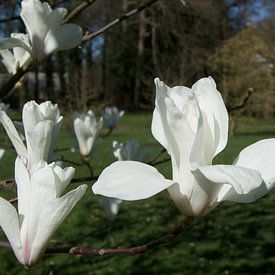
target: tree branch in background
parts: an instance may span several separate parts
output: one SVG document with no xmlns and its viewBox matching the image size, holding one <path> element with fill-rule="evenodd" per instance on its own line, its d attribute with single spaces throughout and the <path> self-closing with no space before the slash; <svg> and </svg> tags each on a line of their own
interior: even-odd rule
<svg viewBox="0 0 275 275">
<path fill-rule="evenodd" d="M 152 0 L 145 3 L 121 16 L 112 21 L 97 31 L 83 36 L 83 41 L 91 40 L 92 39 L 100 35 L 106 31 L 110 29 L 119 23 L 123 21 L 140 12 L 146 8 L 150 6 L 154 3 L 158 1 L 159 0 Z"/>
<path fill-rule="evenodd" d="M 166 149 L 163 148 L 160 152 L 155 155 L 150 161 L 146 162 L 146 164 L 152 165 L 152 163 L 154 163 L 162 154 L 166 152 Z"/>
<path fill-rule="evenodd" d="M 241 103 L 237 105 L 232 107 L 228 107 L 227 110 L 228 108 L 228 113 L 230 113 L 243 108 L 245 107 L 249 99 L 252 94 L 252 89 L 249 89 L 245 98 L 243 99 Z"/>
<path fill-rule="evenodd" d="M 194 224 L 194 219 L 190 218 L 186 218 L 178 227 L 171 232 L 160 238 L 144 244 L 132 247 L 124 248 L 121 247 L 117 248 L 101 248 L 79 247 L 64 247 L 48 248 L 45 252 L 49 254 L 64 253 L 68 253 L 74 255 L 101 255 L 99 256 L 108 255 L 119 255 L 124 254 L 133 255 L 140 254 L 152 249 L 171 242 L 177 237 L 183 234 L 187 230 L 191 228 Z M 10 244 L 2 242 L 0 244 L 0 248 L 4 248 L 11 249 Z"/>
<path fill-rule="evenodd" d="M 88 7 L 92 5 L 92 4 L 96 2 L 96 0 L 86 0 L 82 2 L 73 8 L 72 9 L 67 15 L 63 21 L 63 23 L 68 23 L 66 22 L 70 21 L 76 17 L 84 10 Z"/>
<path fill-rule="evenodd" d="M 21 80 L 20 79 L 29 71 L 33 64 L 33 63 L 30 59 L 23 67 L 19 68 L 15 74 L 6 82 L 4 84 L 1 88 L 0 91 L 0 99 L 3 99 L 9 95 L 12 91 L 17 82 Z"/>
</svg>

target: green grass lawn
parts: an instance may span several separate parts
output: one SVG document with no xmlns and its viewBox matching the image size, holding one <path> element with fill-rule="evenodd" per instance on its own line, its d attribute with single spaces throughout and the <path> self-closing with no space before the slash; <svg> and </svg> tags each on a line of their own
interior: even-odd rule
<svg viewBox="0 0 275 275">
<path fill-rule="evenodd" d="M 0 249 L 0 274 L 100 274 L 274 274 L 275 266 L 275 191 L 253 204 L 243 204 L 225 203 L 217 208 L 207 216 L 199 219 L 193 228 L 172 242 L 139 255 L 129 256 L 74 256 L 65 254 L 45 255 L 43 261 L 28 271 L 18 264 L 12 252 L 4 249 Z M 68 245 L 75 246 L 108 247 L 132 246 L 144 243 L 157 238 L 176 227 L 181 220 L 181 216 L 174 205 L 170 200 L 166 191 L 150 199 L 136 202 L 125 202 L 115 222 L 110 224 L 105 217 L 104 210 L 99 206 L 98 199 L 91 191 L 92 182 L 86 182 L 89 186 L 88 191 L 56 233 L 50 247 Z M 150 131 L 151 115 L 126 115 L 121 121 L 118 128 L 109 136 L 103 140 L 92 161 L 95 174 L 99 174 L 102 169 L 115 160 L 112 154 L 112 141 L 117 139 L 120 143 L 135 137 L 140 143 L 153 157 L 161 148 L 153 138 Z M 258 140 L 275 136 L 275 120 L 264 120 L 248 118 L 239 118 L 236 135 L 230 138 L 227 148 L 215 159 L 216 163 L 231 163 L 242 148 Z M 11 150 L 6 152 L 4 158 L 0 160 L 0 179 L 13 178 L 13 167 L 15 156 Z M 57 148 L 69 147 L 75 144 L 74 138 L 68 116 L 64 122 Z M 164 163 L 157 168 L 167 177 L 171 177 L 171 170 L 170 163 Z M 8 198 L 16 197 L 15 190 L 1 190 L 1 196 Z M 78 156 L 70 152 L 63 152 L 63 157 L 77 161 Z M 85 168 L 77 168 L 76 176 L 86 176 L 89 171 Z M 0 132 L 0 148 L 4 142 L 4 134 Z M 0 241 L 6 241 L 5 235 L 1 232 Z M 78 184 L 70 184 L 73 189 Z"/>
</svg>

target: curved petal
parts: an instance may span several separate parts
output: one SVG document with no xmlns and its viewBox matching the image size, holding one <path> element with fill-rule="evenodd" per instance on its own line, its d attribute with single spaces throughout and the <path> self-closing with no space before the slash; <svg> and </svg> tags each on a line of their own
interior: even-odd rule
<svg viewBox="0 0 275 275">
<path fill-rule="evenodd" d="M 241 151 L 239 155 L 234 162 L 235 165 L 253 169 L 260 172 L 264 180 L 267 184 L 268 189 L 271 189 L 275 184 L 275 171 L 274 167 L 275 163 L 275 138 L 271 139 L 267 139 L 259 141 L 245 148 Z"/>
<path fill-rule="evenodd" d="M 208 166 L 199 167 L 196 171 L 192 171 L 197 179 L 199 184 L 203 187 L 209 184 L 219 184 L 224 185 L 221 189 L 217 195 L 217 202 L 221 201 L 226 200 L 234 201 L 242 203 L 247 203 L 256 201 L 259 198 L 265 195 L 268 191 L 265 183 L 260 173 L 254 170 L 246 168 L 233 165 L 214 165 Z"/>
<path fill-rule="evenodd" d="M 4 38 L 4 39 L 0 41 L 0 48 L 1 50 L 14 48 L 17 47 L 23 48 L 25 50 L 29 52 L 31 51 L 31 50 L 28 44 L 21 40 L 16 38 L 11 37 L 9 38 Z"/>
<path fill-rule="evenodd" d="M 51 23 L 48 19 L 49 14 L 53 11 L 52 10 L 48 3 L 44 2 L 43 3 L 38 0 L 23 0 L 21 4 L 22 6 L 21 12 L 20 15 L 26 27 L 28 33 L 32 42 L 32 44 L 34 43 L 34 39 L 40 37 L 44 38 L 48 30 Z"/>
<path fill-rule="evenodd" d="M 76 47 L 81 44 L 82 36 L 82 31 L 81 27 L 75 24 L 66 24 L 64 25 L 58 26 L 49 30 L 45 38 L 45 54 L 49 54 L 57 50 L 65 50 L 70 49 Z"/>
<path fill-rule="evenodd" d="M 210 77 L 201 79 L 193 85 L 192 89 L 197 100 L 200 111 L 200 118 L 198 124 L 197 134 L 196 139 L 193 146 L 192 151 L 190 158 L 191 162 L 198 166 L 203 165 L 207 165 L 211 164 L 213 159 L 217 154 L 223 150 L 227 143 L 228 135 L 228 114 L 224 103 L 222 98 L 220 94 L 216 88 L 216 85 L 213 79 Z"/>
<path fill-rule="evenodd" d="M 0 111 L 0 121 L 4 127 L 6 131 L 6 132 L 10 139 L 18 155 L 22 156 L 27 157 L 27 150 L 18 133 L 14 125 L 11 120 L 4 111 Z"/>
<path fill-rule="evenodd" d="M 42 257 L 50 238 L 56 230 L 65 219 L 72 210 L 75 205 L 82 197 L 85 193 L 88 185 L 82 185 L 77 188 L 71 191 L 62 197 L 51 200 L 44 206 L 40 214 L 40 218 L 37 227 L 37 232 L 32 246 L 30 258 L 29 265 L 33 265 Z"/>
<path fill-rule="evenodd" d="M 10 50 L 6 49 L 4 50 L 0 50 L 0 54 L 2 58 L 1 59 L 2 62 L 5 66 L 8 72 L 12 74 L 16 72 L 16 62 L 15 58 L 11 52 Z"/>
<path fill-rule="evenodd" d="M 104 196 L 116 198 L 124 200 L 136 200 L 148 198 L 162 191 L 175 183 L 170 180 L 165 179 L 154 167 L 139 162 L 131 161 L 116 161 L 108 167 L 104 169 L 99 178 L 97 182 L 93 185 L 92 189 L 95 194 L 99 194 Z"/>
<path fill-rule="evenodd" d="M 15 179 L 17 187 L 18 206 L 18 210 L 19 216 L 21 221 L 26 214 L 30 200 L 31 189 L 30 178 L 28 171 L 23 161 L 20 157 L 17 157 L 15 163 Z"/>
<path fill-rule="evenodd" d="M 18 215 L 16 210 L 14 206 L 7 201 L 0 197 L 0 225 L 7 237 L 15 254 L 17 258 L 20 263 L 24 264 L 24 261 L 22 255 L 22 248 L 20 238 L 20 231 Z"/>
</svg>

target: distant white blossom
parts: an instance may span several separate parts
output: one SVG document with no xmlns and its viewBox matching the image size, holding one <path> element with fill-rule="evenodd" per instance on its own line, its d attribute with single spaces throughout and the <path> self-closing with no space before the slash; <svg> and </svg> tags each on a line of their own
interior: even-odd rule
<svg viewBox="0 0 275 275">
<path fill-rule="evenodd" d="M 134 139 L 128 141 L 127 142 L 125 145 L 122 143 L 118 143 L 117 141 L 113 141 L 113 149 L 114 149 L 113 153 L 117 160 L 133 160 L 142 162 L 146 159 L 147 155 L 146 152 L 140 152 L 140 144 Z"/>
<path fill-rule="evenodd" d="M 125 113 L 123 110 L 119 111 L 117 107 L 113 106 L 115 107 L 106 107 L 101 114 L 103 118 L 104 125 L 110 129 L 112 130 L 116 127 L 119 120 L 124 114 Z"/>
<path fill-rule="evenodd" d="M 103 125 L 103 120 L 101 117 L 97 123 L 96 118 L 92 110 L 91 110 L 86 113 L 81 113 L 75 112 L 74 115 L 74 119 L 73 123 L 74 129 L 78 143 L 79 147 L 80 154 L 85 157 L 90 155 L 97 145 L 98 144 L 100 132 Z"/>
<path fill-rule="evenodd" d="M 112 198 L 101 196 L 99 201 L 101 206 L 105 209 L 108 220 L 113 221 L 116 217 L 119 211 L 122 201 L 122 200 L 114 198 Z"/>
</svg>

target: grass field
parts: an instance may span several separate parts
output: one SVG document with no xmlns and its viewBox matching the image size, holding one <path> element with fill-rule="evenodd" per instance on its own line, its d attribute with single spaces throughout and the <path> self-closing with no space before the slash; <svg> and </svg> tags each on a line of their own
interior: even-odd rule
<svg viewBox="0 0 275 275">
<path fill-rule="evenodd" d="M 74 256 L 65 254 L 45 255 L 43 261 L 28 271 L 18 264 L 12 252 L 4 249 L 0 249 L 0 274 L 100 274 L 275 274 L 275 190 L 255 203 L 247 205 L 228 203 L 221 205 L 207 216 L 199 219 L 192 229 L 168 244 L 154 249 L 140 255 L 128 256 Z M 106 218 L 103 209 L 99 206 L 98 199 L 91 191 L 92 182 L 86 182 L 89 186 L 88 191 L 56 233 L 50 246 L 67 245 L 76 246 L 105 247 L 132 246 L 144 243 L 157 238 L 176 227 L 181 220 L 181 216 L 174 205 L 170 200 L 166 191 L 150 199 L 136 202 L 125 202 L 115 222 L 110 224 Z M 118 128 L 108 137 L 103 140 L 93 159 L 92 164 L 97 175 L 103 168 L 115 160 L 112 154 L 112 140 L 122 142 L 132 138 L 137 139 L 152 156 L 161 149 L 152 136 L 150 131 L 151 115 L 126 115 L 122 120 Z M 215 159 L 216 163 L 231 163 L 240 150 L 247 145 L 264 138 L 275 137 L 275 120 L 265 120 L 241 118 L 238 122 L 236 135 L 230 139 L 227 148 Z M 9 150 L 0 161 L 0 178 L 5 179 L 13 176 L 13 165 L 15 157 Z M 69 119 L 65 119 L 57 148 L 72 146 L 75 143 L 70 125 Z M 171 177 L 170 163 L 164 163 L 157 168 L 168 177 Z M 15 197 L 15 190 L 1 190 L 1 197 L 10 198 Z M 76 177 L 85 176 L 89 173 L 85 167 L 77 169 Z M 65 158 L 77 160 L 77 156 L 69 151 L 62 154 Z M 4 141 L 2 132 L 0 138 L 0 148 Z M 1 233 L 0 240 L 5 241 L 5 235 Z M 72 189 L 77 184 L 71 184 Z M 57 240 L 63 242 L 58 245 Z"/>
</svg>

